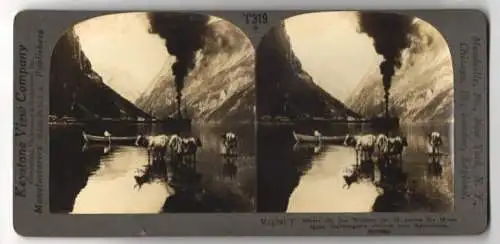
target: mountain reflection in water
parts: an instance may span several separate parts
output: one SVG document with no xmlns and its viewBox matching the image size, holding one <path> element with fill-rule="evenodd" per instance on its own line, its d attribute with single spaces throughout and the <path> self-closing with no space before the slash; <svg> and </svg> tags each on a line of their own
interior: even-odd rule
<svg viewBox="0 0 500 244">
<path fill-rule="evenodd" d="M 256 177 L 253 127 L 249 126 L 235 129 L 240 138 L 237 156 L 230 158 L 220 154 L 222 129 L 215 127 L 197 129 L 191 134 L 200 138 L 203 145 L 197 153 L 197 162 L 192 167 L 188 164 L 172 162 L 167 158 L 152 160 L 145 148 L 129 145 L 86 144 L 82 140 L 81 131 L 93 134 L 102 134 L 103 128 L 84 128 L 75 126 L 56 128 L 51 128 L 51 150 L 50 205 L 52 213 L 95 214 L 182 212 L 255 212 Z M 130 128 L 115 129 L 112 135 L 160 134 L 169 132 L 156 128 L 137 128 L 131 125 Z"/>
<path fill-rule="evenodd" d="M 306 128 L 281 126 L 260 126 L 258 132 L 258 211 L 267 212 L 420 212 L 445 212 L 453 210 L 453 195 L 451 155 L 443 157 L 441 161 L 431 160 L 427 153 L 427 132 L 436 130 L 442 134 L 446 144 L 442 147 L 443 152 L 450 153 L 448 126 L 434 127 L 411 126 L 392 133 L 406 136 L 409 145 L 403 154 L 403 161 L 400 165 L 395 161 L 387 166 L 379 165 L 377 157 L 364 161 L 356 168 L 355 149 L 338 144 L 295 143 L 292 134 L 293 130 L 310 134 L 317 128 L 311 127 Z M 364 127 L 334 125 L 334 128 L 320 128 L 324 135 L 335 135 L 375 133 Z"/>
</svg>

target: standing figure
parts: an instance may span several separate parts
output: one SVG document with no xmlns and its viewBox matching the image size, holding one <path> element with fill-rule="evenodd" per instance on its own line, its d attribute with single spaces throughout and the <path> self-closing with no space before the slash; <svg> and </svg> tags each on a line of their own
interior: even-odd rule
<svg viewBox="0 0 500 244">
<path fill-rule="evenodd" d="M 111 133 L 106 130 L 104 132 L 104 136 L 108 138 L 108 143 L 111 144 Z"/>
<path fill-rule="evenodd" d="M 443 141 L 440 134 L 437 132 L 433 132 L 428 134 L 428 141 L 430 148 L 430 150 L 429 150 L 432 155 L 439 155 L 440 153 L 440 146 L 442 146 L 443 142 Z"/>
<path fill-rule="evenodd" d="M 317 139 L 319 143 L 321 140 L 321 134 L 318 130 L 314 130 L 314 135 Z"/>
<path fill-rule="evenodd" d="M 404 137 L 397 136 L 395 137 L 389 138 L 389 144 L 388 142 L 389 150 L 389 154 L 401 162 L 402 160 L 402 154 L 404 150 L 404 148 L 408 146 L 408 143 L 406 138 Z"/>
<path fill-rule="evenodd" d="M 382 134 L 379 134 L 377 137 L 376 144 L 376 148 L 378 153 L 379 159 L 384 159 L 387 154 L 388 154 L 389 150 L 389 139 L 386 135 Z"/>
<path fill-rule="evenodd" d="M 358 154 L 362 153 L 361 154 L 361 160 L 371 159 L 372 156 L 375 148 L 376 138 L 376 136 L 369 134 L 365 135 L 355 136 L 348 134 L 347 134 L 344 140 L 344 145 L 354 147 L 356 154 L 356 165 L 360 164 L 359 163 L 359 158 Z"/>
<path fill-rule="evenodd" d="M 236 153 L 236 151 L 238 144 L 238 139 L 236 134 L 232 132 L 227 132 L 221 135 L 223 148 L 224 151 L 223 152 L 224 155 L 232 155 Z"/>
</svg>

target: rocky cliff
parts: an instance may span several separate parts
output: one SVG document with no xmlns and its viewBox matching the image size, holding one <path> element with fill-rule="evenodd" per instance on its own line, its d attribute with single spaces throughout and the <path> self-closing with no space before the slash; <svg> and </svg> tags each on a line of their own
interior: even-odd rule
<svg viewBox="0 0 500 244">
<path fill-rule="evenodd" d="M 419 20 L 415 23 L 419 29 L 419 35 L 414 37 L 411 47 L 403 52 L 403 66 L 397 72 L 392 80 L 389 101 L 391 114 L 398 116 L 403 123 L 451 122 L 453 107 L 453 72 L 452 61 L 449 49 L 445 40 L 436 29 L 426 22 Z M 345 103 L 353 110 L 363 115 L 374 116 L 383 114 L 383 92 L 382 77 L 379 70 L 378 63 L 374 63 L 371 70 L 366 75 Z"/>
<path fill-rule="evenodd" d="M 148 118 L 147 114 L 139 109 L 132 103 L 122 97 L 103 82 L 101 77 L 97 73 L 93 71 L 90 62 L 81 49 L 77 37 L 71 29 L 61 37 L 54 48 L 52 56 L 50 72 L 50 114 L 59 117 L 67 116 L 74 117 L 78 119 L 86 119 L 104 117 L 110 118 L 129 117 L 141 117 Z"/>
<path fill-rule="evenodd" d="M 276 116 L 299 117 L 328 116 L 338 116 L 343 117 L 347 116 L 358 117 L 359 115 L 350 110 L 342 103 L 333 97 L 315 83 L 310 75 L 302 69 L 300 61 L 295 55 L 290 45 L 289 37 L 285 29 L 284 23 L 280 23 L 282 24 L 275 27 L 264 36 L 257 49 L 256 78 L 258 103 L 257 112 L 259 116 Z"/>
<path fill-rule="evenodd" d="M 252 123 L 254 119 L 254 107 L 255 103 L 254 88 L 254 69 L 255 55 L 253 47 L 249 40 L 240 30 L 230 23 L 224 20 L 219 20 L 209 23 L 211 30 L 206 38 L 205 45 L 198 53 L 195 67 L 186 78 L 182 92 L 182 110 L 196 122 L 225 123 L 225 122 Z M 146 111 L 150 111 L 157 118 L 173 117 L 176 111 L 176 103 L 175 99 L 176 91 L 170 64 L 166 63 L 158 77 L 136 102 L 139 107 Z"/>
<path fill-rule="evenodd" d="M 196 66 L 187 77 L 183 91 L 183 110 L 196 121 L 221 123 L 232 122 L 251 122 L 255 120 L 255 111 L 260 116 L 278 116 L 297 117 L 302 116 L 345 115 L 358 116 L 314 83 L 310 75 L 303 71 L 299 61 L 292 51 L 284 26 L 280 25 L 274 28 L 262 39 L 256 52 L 247 37 L 230 23 L 224 20 L 220 20 L 210 23 L 211 35 L 207 36 L 206 45 L 199 53 Z M 155 117 L 161 118 L 175 116 L 175 88 L 174 79 L 170 70 L 170 64 L 166 64 L 164 69 L 150 88 L 146 90 L 136 102 L 139 107 L 145 111 L 151 111 Z"/>
</svg>

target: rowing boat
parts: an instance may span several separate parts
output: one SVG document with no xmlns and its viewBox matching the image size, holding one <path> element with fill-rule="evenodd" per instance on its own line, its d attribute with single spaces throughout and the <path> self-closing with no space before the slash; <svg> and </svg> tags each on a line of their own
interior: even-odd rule
<svg viewBox="0 0 500 244">
<path fill-rule="evenodd" d="M 124 137 L 110 136 L 99 136 L 87 134 L 84 132 L 82 132 L 82 135 L 86 143 L 87 142 L 95 142 L 114 143 L 133 143 L 137 140 L 137 136 Z"/>
<path fill-rule="evenodd" d="M 298 142 L 318 143 L 320 142 L 337 143 L 341 143 L 344 141 L 345 137 L 343 136 L 320 136 L 319 138 L 315 136 L 311 135 L 300 134 L 293 131 L 293 133 L 294 139 Z"/>
</svg>

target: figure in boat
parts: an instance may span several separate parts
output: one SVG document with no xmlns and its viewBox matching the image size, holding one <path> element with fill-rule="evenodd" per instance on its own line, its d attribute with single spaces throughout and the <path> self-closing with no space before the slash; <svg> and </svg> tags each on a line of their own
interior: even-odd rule
<svg viewBox="0 0 500 244">
<path fill-rule="evenodd" d="M 314 130 L 314 135 L 317 139 L 319 143 L 321 139 L 321 134 L 318 130 Z"/>
<path fill-rule="evenodd" d="M 110 145 L 111 143 L 111 133 L 109 131 L 105 130 L 104 132 L 104 136 L 108 138 L 108 141 Z"/>
</svg>

